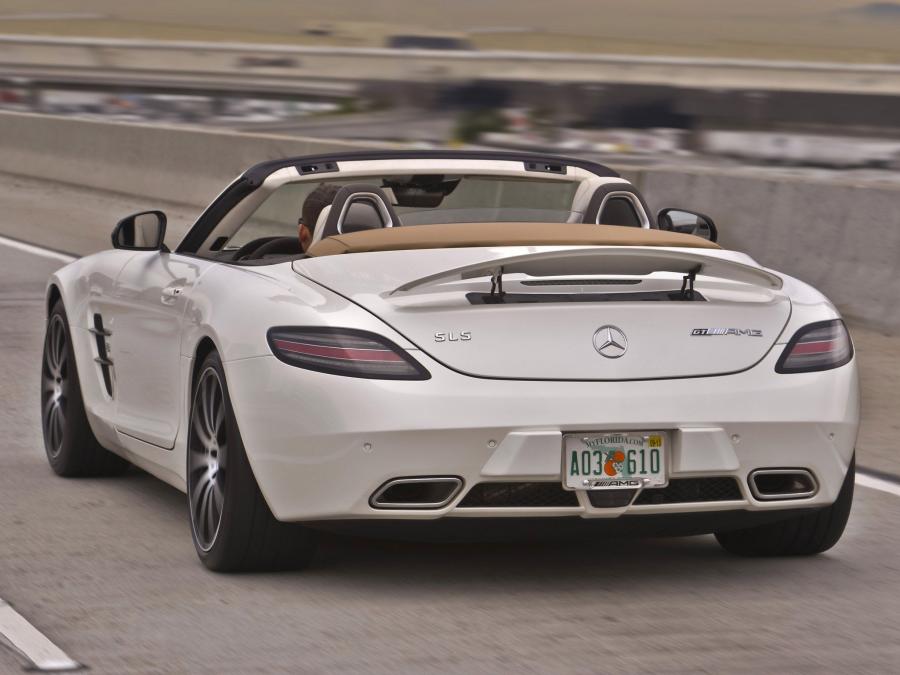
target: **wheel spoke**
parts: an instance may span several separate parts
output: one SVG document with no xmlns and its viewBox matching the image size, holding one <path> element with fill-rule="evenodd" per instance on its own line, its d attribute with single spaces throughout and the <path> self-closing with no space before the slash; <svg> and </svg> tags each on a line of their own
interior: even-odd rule
<svg viewBox="0 0 900 675">
<path fill-rule="evenodd" d="M 221 507 L 219 502 L 218 502 L 216 490 L 216 483 L 214 480 L 210 491 L 209 504 L 210 526 L 210 532 L 211 536 L 214 536 L 218 523 L 221 512 Z"/>
<path fill-rule="evenodd" d="M 42 378 L 42 392 L 53 392 L 55 389 L 56 382 L 54 377 L 49 377 L 45 375 Z"/>
<path fill-rule="evenodd" d="M 219 405 L 214 422 L 214 431 L 215 437 L 221 446 L 224 437 L 225 430 L 224 426 L 225 416 L 224 405 Z"/>
<path fill-rule="evenodd" d="M 60 437 L 61 440 L 65 425 L 66 420 L 65 415 L 65 409 L 61 400 L 57 402 L 56 409 L 57 410 L 56 419 Z"/>
<path fill-rule="evenodd" d="M 200 416 L 195 416 L 192 424 L 194 432 L 195 432 L 200 443 L 205 448 L 209 448 L 212 446 L 213 438 L 209 436 L 204 426 Z"/>
<path fill-rule="evenodd" d="M 51 398 L 48 403 L 44 420 L 44 428 L 47 439 L 51 448 L 55 448 L 53 440 L 53 419 L 55 403 Z"/>
<path fill-rule="evenodd" d="M 44 404 L 42 417 L 46 427 L 49 420 L 50 415 L 53 407 L 55 406 L 56 402 L 55 398 L 52 396 L 48 396 Z"/>
<path fill-rule="evenodd" d="M 64 347 L 60 357 L 58 369 L 58 377 L 65 378 L 67 370 L 67 361 L 68 353 Z"/>
<path fill-rule="evenodd" d="M 56 424 L 59 412 L 59 406 L 57 401 L 55 400 L 50 412 L 50 422 L 51 426 L 55 431 L 58 425 Z"/>
<path fill-rule="evenodd" d="M 206 420 L 207 430 L 211 436 L 215 436 L 215 415 L 214 411 L 215 403 L 215 396 L 216 382 L 214 378 L 210 377 L 208 380 L 208 388 L 206 398 Z"/>
<path fill-rule="evenodd" d="M 212 542 L 213 529 L 210 527 L 211 507 L 212 482 L 207 482 L 207 487 L 201 500 L 199 520 L 201 529 L 204 534 L 204 542 Z"/>
<path fill-rule="evenodd" d="M 190 485 L 192 486 L 190 497 L 192 508 L 196 508 L 201 488 L 208 478 L 208 467 L 205 463 L 201 464 L 196 464 L 192 460 L 189 476 Z"/>
<path fill-rule="evenodd" d="M 200 503 L 207 487 L 210 484 L 209 477 L 208 467 L 203 467 L 203 472 L 194 483 L 194 488 L 191 495 L 191 508 L 196 517 L 199 513 Z M 202 470 L 198 468 L 198 472 Z"/>
<path fill-rule="evenodd" d="M 206 525 L 208 537 L 208 541 L 212 541 L 216 528 L 216 524 L 214 514 L 212 494 L 213 492 L 213 486 L 211 482 L 210 488 L 208 491 L 206 501 Z"/>
<path fill-rule="evenodd" d="M 48 434 L 51 448 L 55 451 L 58 446 L 58 430 L 57 419 L 59 411 L 59 405 L 54 401 L 50 408 L 47 424 Z"/>
<path fill-rule="evenodd" d="M 50 378 L 54 380 L 58 375 L 58 373 L 54 363 L 53 362 L 54 358 L 53 358 L 50 344 L 48 343 L 47 347 L 45 350 L 45 357 L 44 359 L 46 372 L 49 374 Z"/>
<path fill-rule="evenodd" d="M 58 345 L 57 362 L 61 368 L 65 358 L 66 348 L 66 338 L 64 330 L 62 324 L 61 319 L 58 325 L 59 338 Z"/>
<path fill-rule="evenodd" d="M 200 417 L 205 431 L 209 429 L 209 418 L 208 409 L 209 393 L 210 379 L 206 377 L 201 384 L 201 389 L 199 399 Z"/>
<path fill-rule="evenodd" d="M 47 340 L 45 350 L 45 361 L 47 369 L 54 378 L 58 375 L 58 369 L 55 360 L 55 329 L 51 326 Z"/>
<path fill-rule="evenodd" d="M 208 542 L 212 540 L 213 529 L 210 525 L 211 513 L 211 498 L 213 485 L 211 480 L 209 481 L 201 502 L 201 513 L 200 520 L 201 526 L 206 535 L 204 539 Z"/>
<path fill-rule="evenodd" d="M 201 524 L 205 523 L 206 513 L 208 506 L 209 496 L 212 489 L 212 483 L 208 476 L 207 476 L 204 481 L 201 491 L 200 498 L 198 504 L 198 520 Z"/>
<path fill-rule="evenodd" d="M 221 469 L 218 473 L 216 481 L 213 484 L 213 497 L 219 513 L 220 515 L 224 504 L 224 492 Z"/>
<path fill-rule="evenodd" d="M 210 397 L 210 420 L 213 425 L 215 425 L 220 407 L 219 402 L 221 397 L 221 393 L 217 386 L 214 385 Z"/>
<path fill-rule="evenodd" d="M 56 320 L 54 318 L 48 329 L 48 334 L 46 351 L 47 361 L 52 371 L 56 369 L 56 356 L 57 350 L 56 343 L 58 339 L 56 327 Z"/>
<path fill-rule="evenodd" d="M 63 336 L 61 328 L 60 319 L 56 318 L 54 322 L 53 337 L 54 337 L 53 346 L 54 367 L 59 371 L 61 364 L 61 356 L 63 349 Z"/>
<path fill-rule="evenodd" d="M 203 429 L 204 436 L 205 435 L 207 426 L 206 419 L 206 395 L 207 383 L 206 379 L 202 379 L 199 385 L 195 407 L 195 413 L 199 428 Z"/>
<path fill-rule="evenodd" d="M 67 359 L 67 347 L 65 331 L 62 318 L 56 314 L 52 319 L 48 329 L 48 335 L 46 340 L 45 353 L 45 361 L 47 369 L 54 378 L 59 378 L 64 376 L 64 372 Z"/>
<path fill-rule="evenodd" d="M 63 435 L 63 412 L 60 405 L 58 403 L 54 408 L 54 427 L 55 447 L 61 446 Z"/>
<path fill-rule="evenodd" d="M 209 484 L 207 482 L 204 486 L 201 492 L 195 517 L 196 528 L 200 539 L 205 543 L 207 541 L 205 529 L 205 510 L 206 496 Z"/>
</svg>

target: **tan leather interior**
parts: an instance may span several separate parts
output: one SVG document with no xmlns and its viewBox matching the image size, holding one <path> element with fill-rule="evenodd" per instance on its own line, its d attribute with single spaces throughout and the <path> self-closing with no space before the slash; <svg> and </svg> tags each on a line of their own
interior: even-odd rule
<svg viewBox="0 0 900 675">
<path fill-rule="evenodd" d="M 307 252 L 308 256 L 317 257 L 347 253 L 401 250 L 502 246 L 548 246 L 571 245 L 624 246 L 647 246 L 719 249 L 717 244 L 696 236 L 665 231 L 591 224 L 545 223 L 502 223 L 460 223 L 407 226 L 363 231 L 328 237 L 313 244 Z"/>
</svg>

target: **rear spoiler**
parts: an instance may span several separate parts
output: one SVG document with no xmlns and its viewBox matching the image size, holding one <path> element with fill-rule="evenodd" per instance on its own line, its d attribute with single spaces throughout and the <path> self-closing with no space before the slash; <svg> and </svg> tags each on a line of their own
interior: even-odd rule
<svg viewBox="0 0 900 675">
<path fill-rule="evenodd" d="M 657 272 L 681 273 L 692 280 L 696 276 L 705 276 L 739 282 L 776 290 L 783 288 L 783 281 L 779 276 L 759 268 L 726 259 L 679 250 L 654 248 L 595 247 L 534 253 L 492 260 L 460 267 L 430 275 L 402 284 L 387 295 L 407 292 L 418 288 L 467 279 L 490 277 L 495 284 L 506 274 L 521 273 L 537 277 L 588 275 L 644 276 Z"/>
</svg>

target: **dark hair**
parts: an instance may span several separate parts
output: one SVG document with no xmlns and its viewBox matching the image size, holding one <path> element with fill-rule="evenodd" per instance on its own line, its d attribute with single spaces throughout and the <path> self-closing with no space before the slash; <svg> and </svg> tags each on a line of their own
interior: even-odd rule
<svg viewBox="0 0 900 675">
<path fill-rule="evenodd" d="M 315 227 L 318 219 L 322 211 L 326 206 L 331 205 L 341 186 L 334 184 L 324 183 L 317 186 L 306 198 L 303 203 L 301 210 L 301 218 L 303 223 L 312 231 Z"/>
</svg>

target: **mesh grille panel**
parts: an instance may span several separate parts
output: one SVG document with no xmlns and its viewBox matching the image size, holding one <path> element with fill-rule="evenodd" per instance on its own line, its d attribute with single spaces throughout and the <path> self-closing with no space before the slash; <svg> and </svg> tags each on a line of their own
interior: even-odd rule
<svg viewBox="0 0 900 675">
<path fill-rule="evenodd" d="M 578 507 L 579 503 L 575 492 L 565 490 L 559 482 L 495 482 L 477 484 L 465 496 L 457 508 L 480 508 Z M 727 501 L 744 499 L 737 481 L 731 477 L 672 479 L 667 487 L 643 490 L 633 503 L 637 505 L 651 505 Z M 634 491 L 626 490 L 603 492 L 589 492 L 588 497 L 595 508 L 603 507 L 624 506 L 630 502 Z"/>
<path fill-rule="evenodd" d="M 739 500 L 743 499 L 741 492 L 736 479 L 729 477 L 717 477 L 713 478 L 698 478 L 676 479 L 671 480 L 668 486 L 664 488 L 645 489 L 633 503 L 637 505 L 645 505 L 708 502 Z"/>
<path fill-rule="evenodd" d="M 628 506 L 631 502 L 635 494 L 636 490 L 632 489 L 617 489 L 613 490 L 594 490 L 588 491 L 588 498 L 591 504 L 595 508 L 618 508 Z"/>
<path fill-rule="evenodd" d="M 578 507 L 578 500 L 574 492 L 564 490 L 559 482 L 530 482 L 526 483 L 508 482 L 498 482 L 496 483 L 481 483 L 474 486 L 460 503 L 458 508 L 466 508 L 489 507 L 497 508 L 510 507 L 517 508 L 540 507 Z"/>
</svg>

